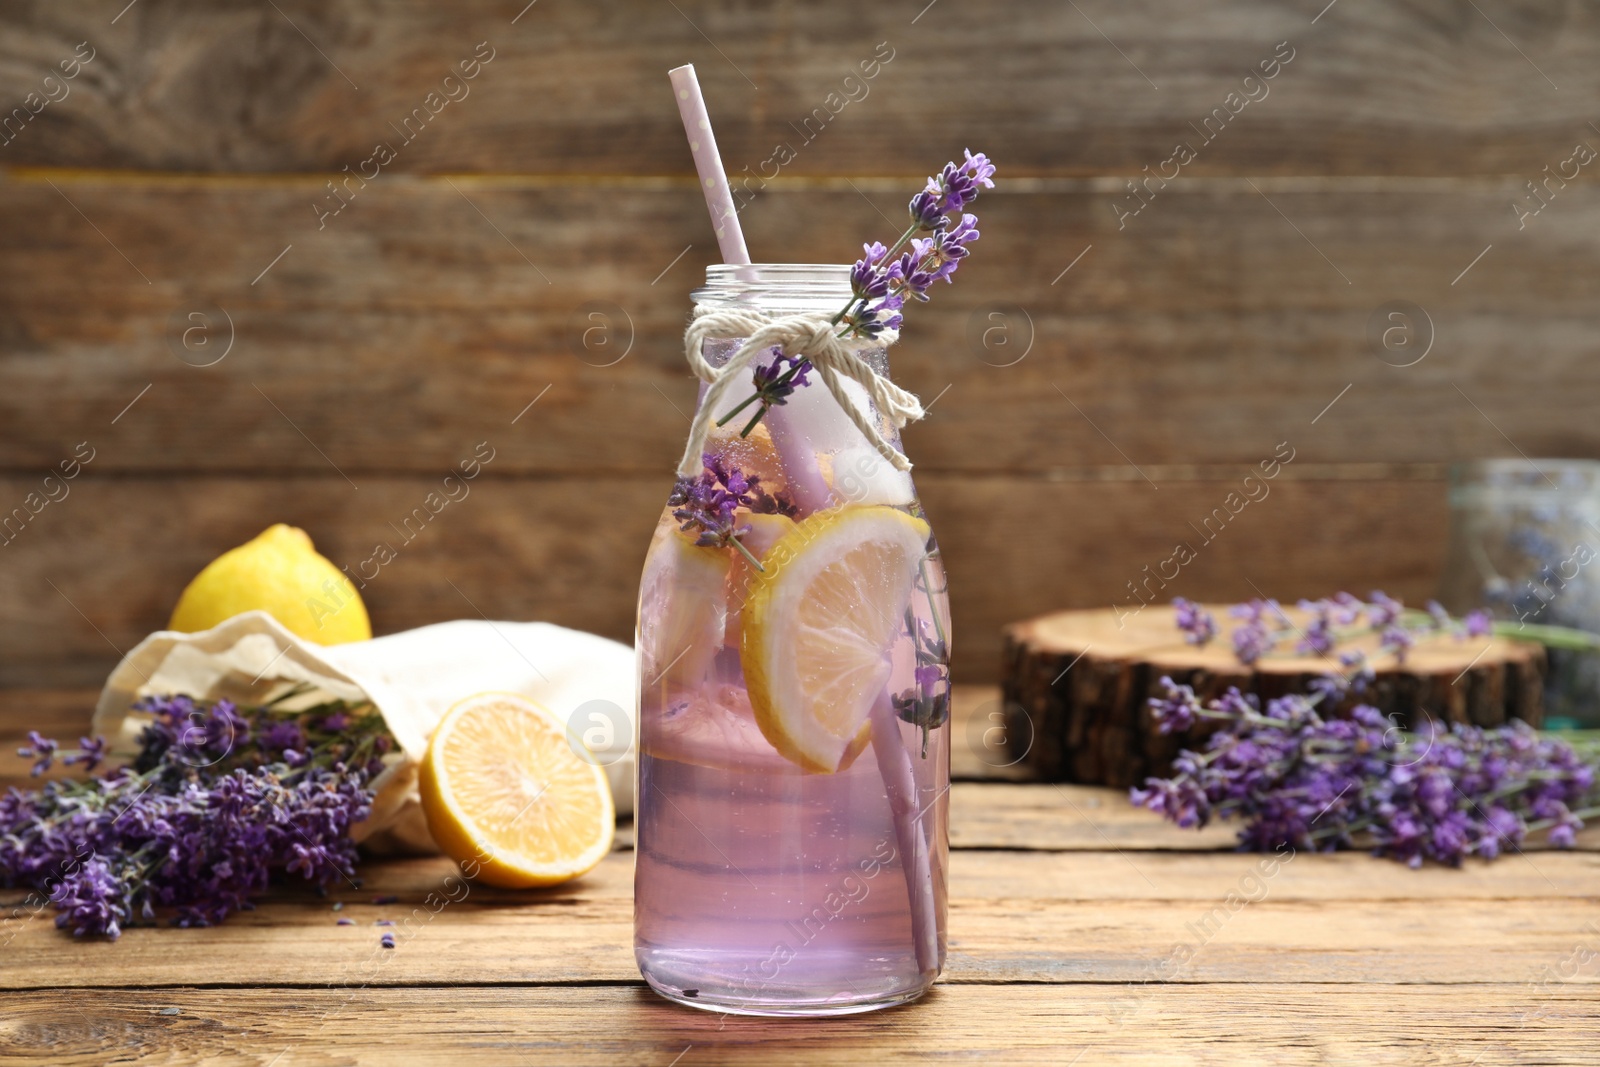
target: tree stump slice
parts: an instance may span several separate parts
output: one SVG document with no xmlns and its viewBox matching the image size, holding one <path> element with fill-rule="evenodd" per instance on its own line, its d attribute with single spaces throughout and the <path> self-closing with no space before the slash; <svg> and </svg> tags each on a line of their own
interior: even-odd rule
<svg viewBox="0 0 1600 1067">
<path fill-rule="evenodd" d="M 1248 667 L 1237 662 L 1232 650 L 1233 621 L 1224 606 L 1209 605 L 1221 633 L 1203 648 L 1185 643 L 1170 606 L 1151 606 L 1132 616 L 1111 609 L 1061 612 L 1013 624 L 1003 630 L 1003 698 L 1011 753 L 1044 780 L 1127 787 L 1167 773 L 1179 749 L 1198 748 L 1214 727 L 1203 722 L 1185 733 L 1159 734 L 1147 706 L 1165 676 L 1192 687 L 1202 698 L 1216 697 L 1232 686 L 1266 701 L 1293 692 L 1305 692 L 1310 680 L 1337 667 L 1337 659 L 1275 653 Z M 1375 685 L 1331 711 L 1338 716 L 1358 702 L 1373 705 L 1406 729 L 1427 718 L 1492 728 L 1518 718 L 1537 728 L 1543 722 L 1544 647 L 1497 637 L 1460 639 L 1446 633 L 1420 636 L 1403 663 L 1379 650 L 1376 635 L 1339 643 L 1339 651 L 1362 649 L 1376 674 Z M 1292 622 L 1302 626 L 1306 613 L 1287 607 Z"/>
</svg>

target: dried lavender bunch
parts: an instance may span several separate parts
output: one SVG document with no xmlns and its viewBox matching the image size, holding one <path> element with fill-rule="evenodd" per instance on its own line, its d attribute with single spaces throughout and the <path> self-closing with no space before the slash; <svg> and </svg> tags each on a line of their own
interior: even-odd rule
<svg viewBox="0 0 1600 1067">
<path fill-rule="evenodd" d="M 265 706 L 242 708 L 229 701 L 202 702 L 180 695 L 147 698 L 134 707 L 152 716 L 133 763 L 93 779 L 50 781 L 36 791 L 9 790 L 0 800 L 0 883 L 45 893 L 57 911 L 56 924 L 76 934 L 115 937 L 131 922 L 155 920 L 157 908 L 171 908 L 178 926 L 209 926 L 242 909 L 280 872 L 298 875 L 321 887 L 353 876 L 357 852 L 348 830 L 371 811 L 370 781 L 393 743 L 373 707 L 333 701 L 295 712 L 288 709 L 294 690 Z M 35 759 L 34 774 L 43 773 L 57 757 L 92 768 L 104 756 L 104 741 L 85 739 L 80 750 L 68 752 L 34 732 L 20 754 Z"/>
<path fill-rule="evenodd" d="M 1369 705 L 1356 705 L 1350 719 L 1324 720 L 1315 708 L 1325 696 L 1341 696 L 1350 686 L 1342 678 L 1330 677 L 1320 693 L 1274 699 L 1262 710 L 1256 697 L 1230 689 L 1220 698 L 1202 704 L 1191 688 L 1162 678 L 1164 695 L 1149 702 L 1160 731 L 1182 730 L 1204 720 L 1218 725 L 1201 752 L 1181 751 L 1170 779 L 1151 778 L 1130 793 L 1131 800 L 1185 827 L 1202 827 L 1214 819 L 1241 819 L 1240 846 L 1244 850 L 1271 851 L 1286 843 L 1297 849 L 1328 851 L 1368 842 L 1376 855 L 1391 856 L 1417 868 L 1426 858 L 1457 866 L 1468 856 L 1495 857 L 1507 848 L 1517 850 L 1528 835 L 1546 830 L 1552 846 L 1570 848 L 1585 819 L 1598 814 L 1594 767 L 1567 744 L 1542 737 L 1521 722 L 1490 730 L 1456 724 L 1447 728 L 1430 721 L 1412 733 L 1400 729 Z"/>
<path fill-rule="evenodd" d="M 951 284 L 961 261 L 969 254 L 968 245 L 979 238 L 976 216 L 962 211 L 986 188 L 993 188 L 994 166 L 985 155 L 964 150 L 964 160 L 947 163 L 908 204 L 909 225 L 892 247 L 876 242 L 863 245 L 863 256 L 851 268 L 852 297 L 831 322 L 840 327 L 839 338 L 875 339 L 886 330 L 898 330 L 903 322 L 902 310 L 907 296 L 926 303 L 928 290 L 939 279 Z M 740 433 L 746 437 L 771 407 L 787 398 L 796 387 L 808 385 L 805 375 L 812 365 L 801 357 L 782 374 L 763 380 L 760 368 L 756 373 L 757 391 L 717 422 L 722 427 L 750 404 L 759 401 L 762 405 Z"/>
</svg>

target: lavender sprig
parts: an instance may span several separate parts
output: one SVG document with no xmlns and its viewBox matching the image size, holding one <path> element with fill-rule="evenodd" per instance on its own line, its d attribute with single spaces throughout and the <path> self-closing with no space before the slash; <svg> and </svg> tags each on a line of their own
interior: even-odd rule
<svg viewBox="0 0 1600 1067">
<path fill-rule="evenodd" d="M 906 633 L 911 637 L 916 665 L 913 671 L 913 686 L 891 697 L 892 706 L 899 718 L 920 728 L 922 736 L 921 755 L 926 758 L 930 731 L 939 728 L 949 719 L 951 691 L 948 673 L 949 649 L 938 624 L 937 609 L 933 609 L 935 626 L 931 628 L 926 620 L 918 620 L 908 607 L 906 614 Z"/>
<path fill-rule="evenodd" d="M 754 513 L 781 514 L 793 517 L 798 511 L 783 493 L 769 494 L 760 485 L 760 475 L 747 475 L 717 455 L 705 452 L 702 457 L 704 469 L 699 477 L 678 479 L 667 501 L 684 532 L 699 532 L 695 544 L 701 547 L 733 547 L 761 572 L 766 569 L 742 543 L 742 537 L 752 529 L 748 524 L 739 524 L 736 515 L 741 508 Z"/>
<path fill-rule="evenodd" d="M 786 356 L 780 349 L 775 348 L 771 351 L 775 357 L 771 365 L 754 367 L 753 376 L 756 392 L 731 410 L 716 423 L 719 427 L 725 425 L 751 404 L 759 401 L 761 406 L 739 434 L 746 438 L 771 407 L 784 404 L 797 388 L 809 385 L 808 374 L 814 368 L 808 359 Z"/>
<path fill-rule="evenodd" d="M 1593 650 L 1600 647 L 1600 636 L 1564 627 L 1536 626 L 1494 621 L 1486 611 L 1474 610 L 1456 619 L 1435 601 L 1429 601 L 1425 613 L 1407 609 L 1401 601 L 1375 590 L 1366 602 L 1344 591 L 1324 600 L 1300 600 L 1297 606 L 1311 617 L 1303 627 L 1295 624 L 1276 599 L 1254 599 L 1229 608 L 1229 616 L 1241 620 L 1230 635 L 1236 659 L 1248 667 L 1292 638 L 1294 654 L 1331 657 L 1345 641 L 1377 634 L 1381 651 L 1394 655 L 1401 664 L 1420 636 L 1447 632 L 1459 640 L 1496 635 L 1519 637 L 1561 647 Z M 1213 614 L 1184 598 L 1175 598 L 1176 624 L 1189 643 L 1203 646 L 1217 636 L 1218 628 Z"/>
<path fill-rule="evenodd" d="M 185 696 L 150 697 L 135 707 L 151 716 L 134 763 L 93 779 L 52 781 L 35 791 L 8 790 L 0 799 L 0 884 L 29 887 L 47 896 L 57 909 L 56 924 L 76 934 L 116 937 L 129 922 L 154 919 L 157 908 L 173 908 L 178 926 L 209 926 L 250 905 L 276 872 L 295 874 L 321 886 L 353 877 L 356 854 L 348 829 L 370 813 L 370 780 L 393 743 L 372 706 L 329 703 L 289 712 L 281 699 L 260 708 L 241 708 L 228 701 L 200 702 Z M 54 757 L 92 767 L 106 755 L 102 739 L 86 739 L 78 751 L 64 754 L 54 742 L 31 733 L 23 754 L 36 759 L 36 774 L 48 769 Z"/>
<path fill-rule="evenodd" d="M 964 150 L 964 161 L 947 163 L 908 204 L 909 226 L 890 248 L 876 242 L 863 245 L 863 256 L 853 265 L 850 276 L 852 295 L 831 323 L 842 328 L 837 337 L 873 340 L 887 330 L 898 330 L 903 324 L 902 310 L 907 297 L 926 302 L 928 290 L 935 281 L 953 282 L 952 276 L 969 251 L 967 245 L 979 238 L 976 215 L 963 213 L 963 208 L 977 198 L 982 189 L 994 187 L 995 168 L 985 155 Z M 740 434 L 746 436 L 776 402 L 765 399 L 758 370 L 757 391 L 717 422 L 720 427 L 757 400 L 762 405 Z M 782 384 L 801 386 L 809 384 L 790 370 Z M 931 232 L 931 237 L 917 238 L 916 234 Z M 782 394 L 785 400 L 793 388 Z M 910 251 L 901 252 L 909 242 Z"/>
<path fill-rule="evenodd" d="M 1325 695 L 1291 695 L 1268 702 L 1263 711 L 1256 697 L 1231 689 L 1220 698 L 1203 703 L 1190 687 L 1162 678 L 1163 694 L 1148 703 L 1161 732 L 1184 730 L 1203 720 L 1218 725 L 1201 752 L 1183 750 L 1174 761 L 1172 778 L 1152 778 L 1129 794 L 1132 801 L 1186 827 L 1203 827 L 1213 819 L 1241 819 L 1240 848 L 1268 852 L 1283 845 L 1326 852 L 1368 840 L 1375 854 L 1398 858 L 1417 868 L 1426 858 L 1455 865 L 1472 854 L 1488 859 L 1543 830 L 1554 847 L 1571 848 L 1584 820 L 1598 814 L 1594 769 L 1569 744 L 1541 737 L 1521 722 L 1490 730 L 1457 724 L 1446 727 L 1430 720 L 1413 732 L 1402 731 L 1369 705 L 1356 705 L 1349 720 L 1323 720 L 1315 709 Z"/>
</svg>

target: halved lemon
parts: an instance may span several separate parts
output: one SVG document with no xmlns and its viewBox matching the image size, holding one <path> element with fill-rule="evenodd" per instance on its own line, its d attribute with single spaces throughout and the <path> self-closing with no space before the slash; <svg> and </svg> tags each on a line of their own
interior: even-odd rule
<svg viewBox="0 0 1600 1067">
<path fill-rule="evenodd" d="M 904 624 L 904 615 L 926 546 L 930 527 L 919 519 L 887 506 L 847 506 L 818 512 L 798 524 L 767 552 L 744 611 L 741 659 L 752 707 L 760 731 L 778 751 L 806 770 L 832 774 L 847 765 L 868 741 L 870 708 L 890 676 L 892 647 Z"/>
<path fill-rule="evenodd" d="M 552 712 L 515 693 L 487 692 L 466 699 L 451 707 L 435 730 L 419 770 L 419 787 L 423 810 L 433 839 L 468 875 L 491 885 L 513 888 L 553 885 L 590 871 L 612 848 L 615 820 L 613 802 L 602 766 L 582 754 L 588 751 Z"/>
</svg>

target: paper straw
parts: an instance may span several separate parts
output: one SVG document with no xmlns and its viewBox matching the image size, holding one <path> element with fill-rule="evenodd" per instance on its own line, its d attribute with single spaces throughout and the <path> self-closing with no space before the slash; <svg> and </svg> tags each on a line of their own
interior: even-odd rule
<svg viewBox="0 0 1600 1067">
<path fill-rule="evenodd" d="M 730 264 L 750 264 L 750 260 L 723 165 L 718 152 L 701 90 L 692 64 L 670 70 L 669 75 L 718 242 L 723 262 Z"/>
</svg>

